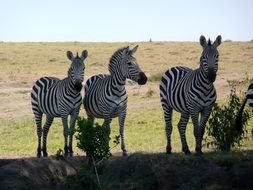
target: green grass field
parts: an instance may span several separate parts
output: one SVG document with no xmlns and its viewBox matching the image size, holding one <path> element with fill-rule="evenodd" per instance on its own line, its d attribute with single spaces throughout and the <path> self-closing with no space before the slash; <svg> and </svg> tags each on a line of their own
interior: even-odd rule
<svg viewBox="0 0 253 190">
<path fill-rule="evenodd" d="M 164 152 L 166 143 L 164 128 L 164 123 L 162 110 L 160 105 L 159 92 L 159 78 L 166 70 L 174 66 L 181 65 L 193 68 L 197 68 L 201 50 L 199 43 L 187 42 L 158 42 L 148 43 L 144 42 L 128 43 L 89 43 L 71 42 L 69 43 L 0 43 L 0 103 L 1 107 L 0 120 L 0 158 L 26 157 L 35 156 L 37 144 L 36 128 L 33 119 L 30 102 L 30 91 L 33 84 L 37 79 L 43 76 L 55 76 L 61 78 L 65 78 L 70 63 L 66 56 L 66 51 L 70 50 L 75 53 L 87 49 L 89 53 L 86 63 L 85 79 L 95 74 L 104 73 L 108 73 L 107 67 L 110 56 L 120 47 L 128 45 L 132 46 L 139 43 L 139 48 L 136 54 L 137 61 L 150 80 L 145 86 L 139 86 L 134 83 L 127 83 L 127 91 L 129 95 L 128 106 L 128 112 L 125 125 L 125 135 L 126 147 L 130 153 L 139 152 Z M 225 102 L 230 91 L 226 80 L 234 80 L 243 81 L 246 76 L 252 78 L 253 68 L 253 42 L 225 42 L 219 47 L 220 53 L 220 58 L 218 76 L 215 83 L 218 95 L 218 102 L 223 103 Z M 60 119 L 55 119 L 48 136 L 48 150 L 50 155 L 55 154 L 58 149 L 63 147 L 63 131 Z M 172 141 L 173 152 L 181 152 L 181 143 L 176 125 L 180 115 L 175 112 L 173 120 L 174 125 Z M 192 130 L 192 124 L 190 121 L 187 128 L 187 137 L 190 148 L 190 150 L 194 150 L 194 140 Z M 117 119 L 114 119 L 111 126 L 113 136 L 118 134 L 118 124 Z M 242 149 L 253 149 L 253 140 L 245 140 Z M 247 89 L 242 83 L 238 88 L 238 92 L 242 92 Z M 253 117 L 249 123 L 248 128 L 252 130 L 253 124 Z M 86 117 L 82 107 L 80 117 Z M 115 153 L 120 152 L 119 146 L 112 151 Z M 75 151 L 79 154 L 84 154 L 76 148 Z M 204 151 L 213 151 L 210 149 L 204 148 Z"/>
</svg>

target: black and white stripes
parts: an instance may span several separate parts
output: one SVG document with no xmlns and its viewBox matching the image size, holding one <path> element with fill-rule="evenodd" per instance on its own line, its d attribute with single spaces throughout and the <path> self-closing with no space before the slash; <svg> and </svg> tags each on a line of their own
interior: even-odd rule
<svg viewBox="0 0 253 190">
<path fill-rule="evenodd" d="M 238 131 L 242 131 L 242 115 L 244 108 L 247 102 L 248 105 L 249 103 L 249 105 L 252 109 L 253 112 L 253 80 L 252 80 L 250 85 L 249 86 L 247 91 L 246 96 L 240 109 L 237 115 L 237 117 L 235 123 L 236 128 Z"/>
<path fill-rule="evenodd" d="M 110 74 L 108 75 L 102 74 L 93 76 L 88 79 L 84 87 L 85 92 L 85 96 L 83 101 L 85 109 L 89 119 L 94 120 L 94 118 L 103 118 L 104 120 L 103 127 L 110 127 L 111 120 L 115 117 L 118 117 L 120 127 L 119 131 L 121 139 L 121 148 L 123 152 L 123 155 L 127 155 L 124 140 L 124 124 L 126 115 L 127 105 L 127 96 L 125 88 L 126 78 L 128 78 L 134 81 L 138 82 L 138 84 L 143 85 L 146 83 L 147 79 L 146 75 L 140 69 L 134 55 L 138 47 L 137 46 L 132 49 L 128 47 L 121 48 L 115 52 L 112 56 L 110 60 L 109 67 Z"/>
<path fill-rule="evenodd" d="M 41 149 L 44 155 L 42 156 L 47 156 L 47 149 L 46 145 L 47 135 L 50 127 L 53 121 L 54 117 L 61 117 L 62 119 L 64 131 L 64 140 L 65 144 L 64 148 L 66 156 L 68 153 L 71 157 L 73 153 L 72 146 L 73 134 L 72 132 L 74 128 L 76 117 L 78 116 L 82 98 L 80 92 L 82 88 L 82 83 L 84 79 L 84 71 L 85 67 L 83 62 L 88 54 L 85 49 L 82 53 L 81 57 L 78 56 L 74 57 L 72 52 L 68 51 L 67 56 L 72 62 L 68 72 L 68 76 L 62 80 L 52 77 L 43 77 L 36 81 L 36 82 L 32 89 L 31 96 L 32 109 L 34 114 L 37 127 L 38 144 L 37 153 L 37 157 L 41 157 Z M 44 113 L 46 116 L 46 121 L 42 130 L 42 116 Z M 70 128 L 68 128 L 68 115 L 71 115 L 70 122 Z M 43 144 L 41 148 L 41 139 L 43 133 Z"/>
<path fill-rule="evenodd" d="M 171 153 L 171 143 L 172 121 L 172 111 L 173 109 L 181 113 L 181 117 L 178 126 L 179 131 L 182 144 L 182 151 L 186 154 L 190 154 L 185 135 L 185 130 L 189 119 L 191 116 L 194 127 L 194 134 L 196 142 L 196 146 L 195 148 L 196 152 L 201 153 L 202 140 L 205 130 L 205 126 L 211 112 L 212 107 L 216 100 L 216 92 L 213 83 L 216 77 L 216 73 L 218 69 L 218 58 L 219 54 L 217 48 L 221 42 L 221 36 L 218 36 L 214 43 L 212 45 L 210 40 L 207 42 L 204 36 L 200 36 L 200 43 L 203 48 L 203 51 L 200 60 L 200 66 L 198 69 L 194 70 L 184 67 L 175 67 L 168 70 L 162 78 L 160 84 L 160 92 L 161 102 L 164 112 L 164 116 L 166 125 L 167 147 L 166 149 L 167 153 Z"/>
</svg>

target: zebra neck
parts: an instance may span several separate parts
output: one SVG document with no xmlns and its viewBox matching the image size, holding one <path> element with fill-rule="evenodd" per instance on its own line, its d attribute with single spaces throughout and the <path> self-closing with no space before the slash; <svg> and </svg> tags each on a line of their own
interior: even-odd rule
<svg viewBox="0 0 253 190">
<path fill-rule="evenodd" d="M 69 77 L 68 76 L 65 80 L 66 87 L 65 85 L 65 87 L 67 92 L 69 92 L 69 93 L 74 95 L 80 93 L 76 90 L 75 89 L 73 80 Z"/>
<path fill-rule="evenodd" d="M 111 75 L 111 84 L 113 91 L 121 92 L 125 90 L 125 88 L 126 78 L 121 75 L 114 73 L 112 74 Z"/>
<path fill-rule="evenodd" d="M 210 91 L 213 87 L 213 83 L 209 82 L 209 81 L 205 72 L 204 71 L 204 70 L 201 66 L 200 68 L 196 70 L 195 80 L 197 84 L 207 91 Z"/>
</svg>

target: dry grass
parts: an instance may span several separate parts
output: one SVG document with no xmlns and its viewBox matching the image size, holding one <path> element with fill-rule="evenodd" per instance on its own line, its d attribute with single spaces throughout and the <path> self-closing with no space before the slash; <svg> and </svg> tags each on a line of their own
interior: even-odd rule
<svg viewBox="0 0 253 190">
<path fill-rule="evenodd" d="M 5 134 L 0 140 L 0 157 L 14 157 L 19 156 L 34 155 L 36 144 L 36 134 L 34 125 L 32 120 L 33 116 L 31 111 L 30 98 L 30 90 L 34 82 L 42 76 L 55 76 L 61 78 L 65 78 L 70 63 L 66 56 L 66 51 L 80 52 L 84 49 L 88 50 L 89 56 L 85 62 L 86 66 L 85 75 L 86 79 L 94 74 L 103 73 L 108 73 L 107 67 L 109 59 L 113 52 L 119 48 L 128 45 L 133 46 L 139 43 L 139 48 L 136 54 L 137 59 L 141 68 L 151 80 L 144 86 L 139 87 L 137 84 L 127 83 L 127 90 L 129 95 L 128 112 L 126 123 L 126 144 L 130 151 L 164 152 L 165 143 L 164 124 L 162 112 L 160 105 L 159 92 L 159 77 L 169 68 L 180 65 L 193 68 L 197 68 L 201 50 L 201 46 L 197 43 L 184 42 L 122 43 L 86 43 L 75 42 L 71 43 L 0 43 L 0 103 L 1 107 L 0 120 L 0 132 Z M 229 93 L 229 88 L 226 80 L 237 80 L 242 81 L 245 77 L 247 72 L 249 77 L 253 77 L 253 42 L 228 42 L 223 44 L 219 47 L 220 55 L 220 59 L 218 75 L 215 85 L 217 89 L 218 97 L 218 101 L 223 102 Z M 49 134 L 49 151 L 55 153 L 58 148 L 62 147 L 62 129 L 60 120 L 56 120 Z M 173 133 L 174 150 L 178 152 L 181 150 L 177 128 Z M 187 132 L 190 139 L 190 144 L 192 150 L 194 143 L 192 136 L 192 130 L 189 126 Z M 118 133 L 117 121 L 113 121 L 112 126 L 113 135 Z M 252 147 L 252 142 L 245 147 L 248 148 Z M 80 116 L 85 116 L 83 108 Z M 179 117 L 176 113 L 175 123 Z M 246 90 L 243 86 L 239 89 Z"/>
</svg>

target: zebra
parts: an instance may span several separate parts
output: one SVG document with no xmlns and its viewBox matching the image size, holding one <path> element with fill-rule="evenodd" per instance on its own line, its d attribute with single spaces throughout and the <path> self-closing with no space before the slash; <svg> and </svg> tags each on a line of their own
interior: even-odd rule
<svg viewBox="0 0 253 190">
<path fill-rule="evenodd" d="M 185 133 L 186 126 L 191 116 L 194 128 L 194 134 L 196 143 L 195 150 L 197 154 L 202 154 L 202 140 L 205 130 L 205 126 L 211 112 L 213 106 L 216 100 L 216 91 L 213 82 L 215 81 L 218 68 L 218 61 L 219 53 L 216 48 L 221 44 L 221 36 L 219 35 L 216 39 L 213 44 L 202 35 L 200 38 L 200 44 L 203 49 L 200 59 L 200 67 L 194 70 L 189 68 L 180 66 L 171 68 L 165 72 L 161 79 L 159 89 L 160 87 L 160 95 L 161 103 L 164 113 L 164 117 L 166 125 L 166 136 L 167 140 L 166 153 L 171 154 L 172 113 L 173 109 L 182 114 L 178 124 L 178 128 L 182 145 L 182 151 L 186 154 L 191 154 L 187 144 Z"/>
<path fill-rule="evenodd" d="M 88 54 L 87 50 L 84 50 L 79 58 L 78 52 L 75 58 L 71 51 L 67 51 L 67 55 L 68 59 L 72 62 L 70 67 L 68 71 L 68 76 L 62 80 L 54 77 L 43 77 L 36 81 L 32 89 L 31 94 L 31 98 L 32 110 L 34 114 L 37 127 L 38 146 L 37 149 L 37 158 L 41 157 L 41 151 L 43 152 L 43 156 L 46 157 L 48 156 L 46 143 L 47 139 L 47 135 L 50 127 L 53 121 L 54 117 L 61 117 L 63 125 L 63 129 L 64 139 L 65 147 L 64 145 L 65 156 L 73 156 L 72 142 L 73 138 L 73 132 L 75 124 L 76 119 L 79 114 L 80 107 L 82 102 L 82 97 L 80 92 L 82 88 L 82 83 L 84 79 L 84 68 L 85 70 L 84 60 L 87 58 Z M 42 130 L 42 117 L 44 113 L 46 116 L 46 121 Z M 70 128 L 68 128 L 68 115 L 70 115 Z M 43 144 L 41 149 L 41 139 L 43 133 Z"/>
<path fill-rule="evenodd" d="M 126 78 L 136 81 L 139 85 L 143 85 L 147 83 L 147 78 L 140 68 L 135 57 L 132 55 L 137 51 L 138 45 L 133 48 L 134 49 L 129 49 L 129 46 L 118 49 L 112 56 L 109 63 L 109 70 L 110 74 L 103 74 L 95 75 L 89 78 L 84 86 L 85 95 L 83 101 L 84 106 L 89 120 L 94 121 L 95 118 L 100 118 L 105 119 L 102 126 L 110 129 L 110 125 L 112 118 L 118 117 L 119 127 L 119 132 L 121 140 L 121 148 L 123 152 L 123 156 L 127 156 L 127 151 L 125 147 L 124 138 L 124 124 L 126 115 L 127 107 L 127 98 L 128 98 L 125 87 L 126 82 Z"/>
<path fill-rule="evenodd" d="M 242 115 L 244 108 L 247 102 L 252 109 L 253 112 L 253 80 L 252 80 L 250 85 L 249 86 L 247 91 L 246 96 L 240 109 L 237 115 L 235 122 L 235 126 L 237 131 L 240 132 L 242 131 Z M 252 129 L 252 133 L 253 135 L 253 131 Z"/>
</svg>

